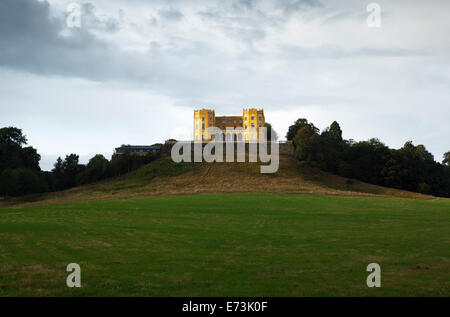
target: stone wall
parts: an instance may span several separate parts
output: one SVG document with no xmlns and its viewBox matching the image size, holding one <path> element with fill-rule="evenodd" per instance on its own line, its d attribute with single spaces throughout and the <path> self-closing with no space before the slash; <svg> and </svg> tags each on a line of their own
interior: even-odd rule
<svg viewBox="0 0 450 317">
<path fill-rule="evenodd" d="M 278 142 L 279 146 L 279 154 L 287 155 L 295 157 L 295 149 L 293 145 L 292 141 L 287 141 L 283 142 Z M 164 145 L 162 146 L 161 151 L 161 156 L 165 157 L 171 155 L 171 150 L 174 145 L 177 141 L 166 141 Z M 187 143 L 191 143 L 192 155 L 194 151 L 194 141 L 181 141 Z M 245 152 L 248 153 L 249 151 L 249 143 L 247 142 L 243 144 L 245 144 Z M 232 142 L 234 147 L 234 151 L 237 151 L 237 142 Z M 268 141 L 267 147 L 270 154 L 271 144 Z M 223 143 L 223 150 L 226 154 L 226 143 Z M 206 142 L 202 143 L 202 148 L 208 143 Z"/>
</svg>

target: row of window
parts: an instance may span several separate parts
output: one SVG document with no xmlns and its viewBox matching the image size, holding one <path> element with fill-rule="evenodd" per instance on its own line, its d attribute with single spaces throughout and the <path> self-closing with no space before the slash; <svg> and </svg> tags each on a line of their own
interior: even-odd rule
<svg viewBox="0 0 450 317">
<path fill-rule="evenodd" d="M 137 153 L 141 153 L 150 152 L 150 151 L 154 153 L 155 153 L 158 151 L 154 149 L 131 149 L 130 152 Z"/>
<path fill-rule="evenodd" d="M 255 119 L 254 115 L 253 117 L 252 115 L 251 120 L 254 121 Z M 260 115 L 259 120 L 260 121 L 262 121 L 262 117 Z M 245 121 L 249 120 L 248 119 L 248 117 L 245 117 Z"/>
<path fill-rule="evenodd" d="M 252 122 L 253 120 L 254 122 L 255 118 L 253 115 L 251 118 Z M 202 122 L 205 122 L 205 117 L 202 117 Z M 210 122 L 213 122 L 213 118 L 211 116 L 210 118 Z M 222 123 L 225 124 L 226 122 L 226 120 L 222 120 Z M 237 122 L 237 120 L 233 120 L 233 123 L 236 124 Z M 248 117 L 246 115 L 245 120 L 246 121 L 248 121 Z M 262 117 L 260 115 L 259 120 L 260 121 L 262 121 Z M 228 123 L 231 124 L 231 120 L 228 120 Z M 239 123 L 242 123 L 242 120 L 239 120 Z M 198 119 L 196 119 L 196 122 L 198 122 Z"/>
<path fill-rule="evenodd" d="M 205 125 L 203 122 L 202 126 L 202 130 L 205 130 Z M 253 123 L 251 123 L 251 128 L 255 128 L 255 124 Z M 198 130 L 198 124 L 196 124 L 195 129 Z M 263 127 L 262 126 L 261 122 L 260 124 L 259 122 L 259 128 Z M 222 126 L 222 129 L 224 130 L 227 128 L 224 126 Z M 246 123 L 244 127 L 245 127 L 246 130 L 248 127 Z M 234 129 L 236 129 L 236 126 L 234 126 Z"/>
<path fill-rule="evenodd" d="M 221 137 L 223 141 L 232 141 L 230 140 L 237 141 L 243 141 L 243 136 L 241 133 L 237 134 L 232 133 L 234 134 L 227 133 L 226 135 L 224 134 L 218 135 L 220 134 L 215 135 L 215 139 L 220 139 Z M 257 137 L 253 134 L 251 135 L 250 136 L 250 140 L 254 141 L 256 138 Z M 202 141 L 205 141 L 205 135 L 202 135 Z M 249 140 L 249 136 L 247 134 L 246 139 L 247 140 Z"/>
<path fill-rule="evenodd" d="M 226 120 L 222 120 L 222 124 L 225 124 L 226 122 Z M 234 125 L 235 124 L 237 124 L 237 120 L 233 120 Z M 233 122 L 231 120 L 228 120 L 228 123 L 231 124 Z M 242 123 L 242 120 L 239 120 L 239 123 Z"/>
</svg>

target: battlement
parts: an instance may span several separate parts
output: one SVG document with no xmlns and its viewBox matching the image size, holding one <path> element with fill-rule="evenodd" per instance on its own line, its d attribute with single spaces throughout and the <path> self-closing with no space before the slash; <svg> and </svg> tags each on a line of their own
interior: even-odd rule
<svg viewBox="0 0 450 317">
<path fill-rule="evenodd" d="M 264 113 L 263 109 L 250 108 L 248 109 L 243 109 L 243 114 L 240 116 L 215 116 L 215 110 L 207 109 L 194 110 L 194 141 L 208 141 L 213 139 L 216 137 L 221 137 L 224 141 L 229 140 L 246 142 L 247 141 L 254 141 L 258 139 L 260 130 L 264 125 L 265 121 Z M 221 130 L 221 135 L 214 135 L 212 136 L 208 134 L 208 128 L 212 127 L 215 127 Z M 235 129 L 242 130 L 235 133 L 229 133 L 229 129 Z"/>
</svg>

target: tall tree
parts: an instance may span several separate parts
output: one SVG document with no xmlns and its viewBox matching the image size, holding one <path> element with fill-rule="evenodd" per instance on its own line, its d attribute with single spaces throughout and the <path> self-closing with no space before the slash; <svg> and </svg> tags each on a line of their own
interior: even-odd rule
<svg viewBox="0 0 450 317">
<path fill-rule="evenodd" d="M 320 149 L 320 138 L 318 133 L 319 131 L 315 126 L 311 124 L 307 124 L 300 129 L 295 136 L 294 141 L 296 148 L 296 153 L 297 157 L 302 164 L 318 167 L 322 167 L 323 161 L 323 155 Z"/>
<path fill-rule="evenodd" d="M 6 127 L 0 129 L 0 144 L 15 144 L 21 147 L 26 144 L 27 144 L 27 139 L 25 135 L 23 135 L 22 130 L 18 128 L 12 127 Z"/>
<path fill-rule="evenodd" d="M 342 137 L 342 131 L 338 123 L 334 121 L 329 128 L 325 129 L 321 134 L 321 149 L 324 155 L 325 169 L 332 172 L 338 172 L 339 167 L 343 168 L 342 160 L 344 143 Z"/>
<path fill-rule="evenodd" d="M 311 124 L 309 124 L 307 119 L 303 118 L 302 118 L 295 120 L 294 124 L 289 127 L 286 135 L 286 139 L 292 141 L 296 137 L 297 133 L 302 127 L 310 125 L 315 126 Z"/>
<path fill-rule="evenodd" d="M 339 142 L 342 142 L 342 131 L 339 124 L 335 121 L 330 125 L 330 127 L 328 133 L 328 137 L 333 140 L 335 140 Z"/>
</svg>

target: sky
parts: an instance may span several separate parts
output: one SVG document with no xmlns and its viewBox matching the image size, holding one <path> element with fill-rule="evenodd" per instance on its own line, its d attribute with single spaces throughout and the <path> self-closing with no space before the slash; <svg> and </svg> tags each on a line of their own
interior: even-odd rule
<svg viewBox="0 0 450 317">
<path fill-rule="evenodd" d="M 336 120 L 342 128 L 344 138 L 358 141 L 376 137 L 390 147 L 399 148 L 407 141 L 424 145 L 440 162 L 444 153 L 450 150 L 450 22 L 450 0 L 385 0 L 375 2 L 380 9 L 380 27 L 371 27 L 368 23 L 368 5 L 374 1 L 340 0 L 179 0 L 165 1 L 131 0 L 49 1 L 27 0 L 0 0 L 0 127 L 13 126 L 21 128 L 28 138 L 28 143 L 42 155 L 41 168 L 49 171 L 58 157 L 73 153 L 79 154 L 82 164 L 99 152 L 109 159 L 115 147 L 125 144 L 147 145 L 173 138 L 181 140 L 193 139 L 193 109 L 214 109 L 217 115 L 241 115 L 243 108 L 263 108 L 267 119 L 283 140 L 289 126 L 298 118 L 306 118 L 322 130 Z M 73 2 L 80 7 L 80 26 L 71 24 L 74 12 L 68 9 Z"/>
</svg>

